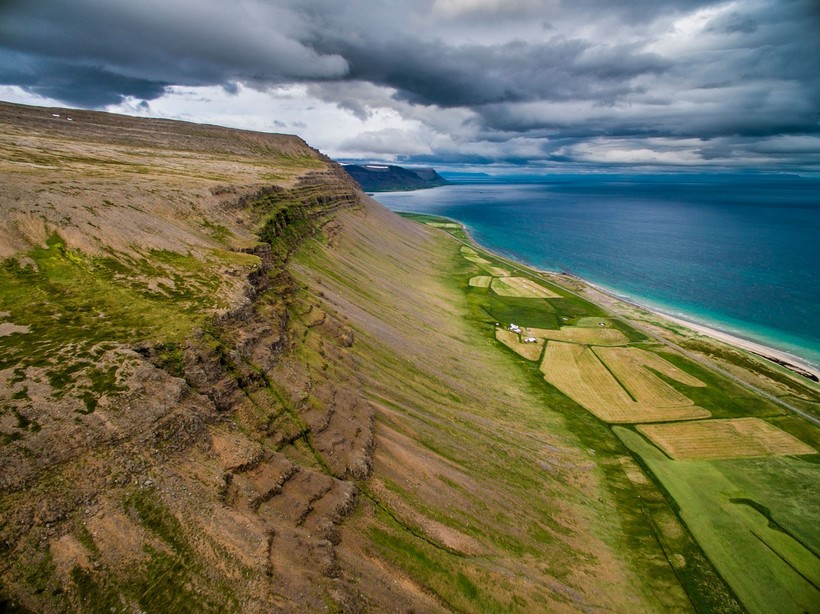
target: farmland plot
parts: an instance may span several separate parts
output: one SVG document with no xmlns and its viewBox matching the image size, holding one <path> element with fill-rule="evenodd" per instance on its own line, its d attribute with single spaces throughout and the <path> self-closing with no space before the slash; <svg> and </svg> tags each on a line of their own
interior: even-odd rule
<svg viewBox="0 0 820 614">
<path fill-rule="evenodd" d="M 529 329 L 530 334 L 535 337 L 551 340 L 590 345 L 622 345 L 628 342 L 627 337 L 620 331 L 616 329 L 603 328 L 562 327 L 560 330 L 533 328 Z"/>
<path fill-rule="evenodd" d="M 605 365 L 590 348 L 582 345 L 553 341 L 549 340 L 541 368 L 547 381 L 602 420 L 612 423 L 660 422 L 704 418 L 712 415 L 706 409 L 693 405 L 692 401 L 681 395 L 682 401 L 677 405 L 654 405 L 630 395 L 629 388 L 641 390 L 646 386 L 653 386 L 642 379 L 638 384 L 633 383 L 625 389 Z M 658 379 L 658 384 L 666 384 Z"/>
<path fill-rule="evenodd" d="M 505 277 L 510 275 L 510 271 L 496 266 L 489 263 L 484 264 L 479 264 L 480 268 L 491 275 L 495 277 Z"/>
<path fill-rule="evenodd" d="M 557 294 L 537 283 L 529 279 L 521 277 L 506 277 L 503 279 L 495 279 L 492 283 L 491 288 L 498 296 L 526 298 L 561 298 Z"/>
<path fill-rule="evenodd" d="M 469 279 L 469 284 L 471 287 L 488 288 L 493 278 L 490 276 L 476 276 Z"/>
<path fill-rule="evenodd" d="M 611 319 L 604 317 L 592 316 L 580 317 L 575 325 L 578 327 L 587 328 L 596 328 L 612 327 L 612 323 Z M 601 324 L 605 325 L 602 327 Z"/>
<path fill-rule="evenodd" d="M 496 330 L 496 338 L 524 358 L 533 361 L 539 360 L 545 343 L 543 339 L 538 339 L 533 343 L 526 343 L 522 342 L 519 335 L 511 331 L 500 328 Z"/>
<path fill-rule="evenodd" d="M 706 460 L 751 457 L 815 454 L 814 449 L 791 435 L 760 419 L 750 417 L 742 418 L 639 426 L 638 430 L 667 453 L 672 458 L 681 460 L 698 459 Z"/>
<path fill-rule="evenodd" d="M 655 354 L 637 348 L 615 347 L 599 347 L 594 351 L 637 402 L 660 407 L 669 407 L 693 405 L 692 401 L 645 368 L 650 367 L 667 376 L 689 386 L 704 386 L 703 383 Z"/>
</svg>

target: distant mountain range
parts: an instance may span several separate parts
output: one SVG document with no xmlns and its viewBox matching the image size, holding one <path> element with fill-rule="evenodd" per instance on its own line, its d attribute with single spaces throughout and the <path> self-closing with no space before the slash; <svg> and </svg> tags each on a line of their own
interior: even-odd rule
<svg viewBox="0 0 820 614">
<path fill-rule="evenodd" d="M 344 170 L 359 183 L 364 190 L 369 192 L 388 191 L 415 190 L 442 186 L 449 183 L 432 168 L 419 168 L 409 169 L 398 166 L 388 165 L 372 165 L 343 165 Z"/>
</svg>

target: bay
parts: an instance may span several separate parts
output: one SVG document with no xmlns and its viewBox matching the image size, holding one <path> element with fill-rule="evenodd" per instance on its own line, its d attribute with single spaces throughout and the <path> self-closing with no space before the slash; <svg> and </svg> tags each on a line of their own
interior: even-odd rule
<svg viewBox="0 0 820 614">
<path fill-rule="evenodd" d="M 479 243 L 496 252 L 541 269 L 570 272 L 632 300 L 790 353 L 820 367 L 820 282 L 817 269 L 820 264 L 820 179 L 795 176 L 689 174 L 685 175 L 638 175 L 458 176 L 452 185 L 429 190 L 375 194 L 375 198 L 392 210 L 444 215 L 463 223 Z"/>
</svg>

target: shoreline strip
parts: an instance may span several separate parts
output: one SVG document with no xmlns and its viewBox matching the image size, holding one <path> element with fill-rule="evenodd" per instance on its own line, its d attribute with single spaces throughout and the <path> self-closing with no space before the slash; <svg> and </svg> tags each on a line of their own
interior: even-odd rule
<svg viewBox="0 0 820 614">
<path fill-rule="evenodd" d="M 476 241 L 465 225 L 457 220 L 451 220 L 459 225 L 469 241 L 464 241 L 456 237 L 452 237 L 465 245 L 477 247 L 523 272 L 534 272 L 545 275 L 559 275 L 566 276 L 578 281 L 611 299 L 621 302 L 669 321 L 688 329 L 692 332 L 705 336 L 751 353 L 759 357 L 781 366 L 816 383 L 820 382 L 820 370 L 805 359 L 786 352 L 707 325 L 669 314 L 655 307 L 648 306 L 625 297 L 576 275 L 567 272 L 546 270 L 525 264 L 510 257 L 499 254 Z M 574 294 L 571 289 L 563 289 Z"/>
</svg>

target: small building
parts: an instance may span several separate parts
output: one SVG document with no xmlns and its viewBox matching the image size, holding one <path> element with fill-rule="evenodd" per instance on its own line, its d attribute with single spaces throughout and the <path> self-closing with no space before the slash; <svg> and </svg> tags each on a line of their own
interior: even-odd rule
<svg viewBox="0 0 820 614">
<path fill-rule="evenodd" d="M 537 339 L 534 337 L 527 337 L 523 339 L 524 344 L 525 343 L 537 343 Z"/>
</svg>

